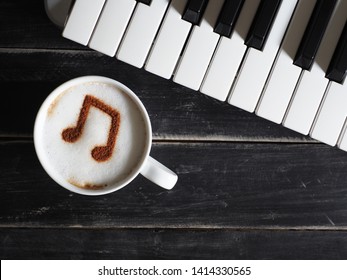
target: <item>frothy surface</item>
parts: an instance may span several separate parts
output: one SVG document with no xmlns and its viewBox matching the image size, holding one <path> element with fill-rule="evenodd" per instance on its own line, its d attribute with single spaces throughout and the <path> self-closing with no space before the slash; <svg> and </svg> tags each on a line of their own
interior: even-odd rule
<svg viewBox="0 0 347 280">
<path fill-rule="evenodd" d="M 69 183 L 82 188 L 97 189 L 121 183 L 137 168 L 144 155 L 148 139 L 144 117 L 136 104 L 122 89 L 110 84 L 97 82 L 77 84 L 63 92 L 52 102 L 47 110 L 40 141 L 43 146 L 47 160 L 57 172 Z M 119 112 L 119 128 L 112 154 L 107 160 L 99 162 L 92 157 L 91 151 L 97 146 L 107 145 L 112 119 L 110 115 L 94 106 L 90 107 L 81 135 L 74 143 L 65 142 L 61 133 L 66 129 L 76 126 L 86 96 L 92 96 Z"/>
</svg>

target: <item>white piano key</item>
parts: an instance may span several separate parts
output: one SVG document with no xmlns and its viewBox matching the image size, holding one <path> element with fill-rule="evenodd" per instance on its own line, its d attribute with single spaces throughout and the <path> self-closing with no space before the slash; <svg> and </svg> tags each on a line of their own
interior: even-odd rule
<svg viewBox="0 0 347 280">
<path fill-rule="evenodd" d="M 317 53 L 316 59 L 310 71 L 303 70 L 303 72 L 295 90 L 293 97 L 287 110 L 283 123 L 284 126 L 307 136 L 310 130 L 327 86 L 328 81 L 325 77 L 325 74 L 339 38 L 347 18 L 347 1 L 339 1 L 335 9 Z"/>
<path fill-rule="evenodd" d="M 337 146 L 342 150 L 347 151 L 347 131 L 345 127 L 344 128 L 341 134 L 340 138 L 341 138 L 338 143 Z"/>
<path fill-rule="evenodd" d="M 183 12 L 188 0 L 172 0 L 164 19 L 158 34 L 145 65 L 145 69 L 150 72 L 167 79 L 171 78 L 180 55 L 191 28 L 192 24 L 182 19 Z"/>
<path fill-rule="evenodd" d="M 213 31 L 216 22 L 224 0 L 209 1 L 203 17 L 200 26 L 194 26 L 181 59 L 179 62 L 176 72 L 174 75 L 173 81 L 180 84 L 195 90 L 198 90 L 201 84 L 220 37 L 218 34 Z"/>
<path fill-rule="evenodd" d="M 347 116 L 347 106 L 346 108 L 347 100 L 347 82 L 343 85 L 335 82 L 330 82 L 327 88 L 326 92 L 315 121 L 310 136 L 315 139 L 330 145 L 332 146 L 336 145 L 340 134 Z"/>
<path fill-rule="evenodd" d="M 136 4 L 136 0 L 107 0 L 102 11 L 89 43 L 89 47 L 112 57 L 115 55 L 128 23 L 131 16 L 134 8 Z"/>
<path fill-rule="evenodd" d="M 231 38 L 221 37 L 216 50 L 202 84 L 200 90 L 203 93 L 222 101 L 225 101 L 237 72 L 237 71 L 247 47 L 244 42 L 260 1 L 261 0 L 246 0 L 243 6 L 239 17 L 237 21 L 233 32 Z"/>
<path fill-rule="evenodd" d="M 299 81 L 297 87 L 294 92 L 293 98 L 289 106 L 286 114 L 283 121 L 284 126 L 305 135 L 309 133 L 312 124 L 325 90 L 328 81 L 321 72 L 323 72 L 315 62 L 310 72 L 303 70 Z"/>
<path fill-rule="evenodd" d="M 249 48 L 247 56 L 232 87 L 230 96 L 228 102 L 233 105 L 250 112 L 254 112 L 256 106 L 275 58 L 288 25 L 293 13 L 297 1 L 291 0 L 283 0 L 278 12 L 272 28 L 263 51 L 260 51 L 253 48 Z"/>
<path fill-rule="evenodd" d="M 83 45 L 87 45 L 98 19 L 102 9 L 104 5 L 105 0 L 76 0 L 71 12 L 66 23 L 62 36 Z"/>
<path fill-rule="evenodd" d="M 116 56 L 120 60 L 139 68 L 143 66 L 152 44 L 170 0 L 152 0 L 151 5 L 149 6 L 142 3 L 138 3 L 129 24 Z"/>
<path fill-rule="evenodd" d="M 314 7 L 317 1 L 315 0 L 300 0 L 294 14 L 285 36 L 284 40 L 278 53 L 271 71 L 263 91 L 256 110 L 257 115 L 274 122 L 280 124 L 282 121 L 301 72 L 301 68 L 293 64 L 293 60 L 298 48 Z"/>
</svg>

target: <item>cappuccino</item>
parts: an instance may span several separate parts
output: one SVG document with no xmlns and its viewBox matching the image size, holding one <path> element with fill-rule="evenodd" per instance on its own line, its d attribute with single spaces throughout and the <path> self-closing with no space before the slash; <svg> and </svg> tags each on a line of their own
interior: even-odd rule
<svg viewBox="0 0 347 280">
<path fill-rule="evenodd" d="M 34 135 L 42 148 L 42 155 L 49 170 L 54 170 L 55 177 L 61 182 L 66 182 L 79 188 L 88 189 L 103 189 L 117 185 L 121 185 L 136 173 L 149 153 L 150 138 L 148 134 L 149 128 L 144 115 L 137 102 L 121 87 L 105 82 L 92 81 L 73 85 L 55 96 L 43 108 L 45 115 L 39 124 L 38 135 Z"/>
</svg>

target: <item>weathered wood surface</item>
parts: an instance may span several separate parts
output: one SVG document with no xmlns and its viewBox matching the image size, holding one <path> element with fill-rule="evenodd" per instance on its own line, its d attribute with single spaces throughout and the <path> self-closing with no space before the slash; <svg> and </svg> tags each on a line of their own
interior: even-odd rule
<svg viewBox="0 0 347 280">
<path fill-rule="evenodd" d="M 347 159 L 344 153 L 330 149 L 324 145 L 315 145 L 308 150 L 306 145 L 213 143 L 207 144 L 155 143 L 151 154 L 174 170 L 179 176 L 178 185 L 171 191 L 162 190 L 139 175 L 128 187 L 107 196 L 89 197 L 73 194 L 54 183 L 43 170 L 36 158 L 32 142 L 20 142 L 10 141 L 0 143 L 0 154 L 1 162 L 0 169 L 1 209 L 0 226 L 13 227 L 103 227 L 190 228 L 224 228 L 333 229 L 347 229 L 347 173 L 345 169 Z"/>
<path fill-rule="evenodd" d="M 61 37 L 61 31 L 50 22 L 45 14 L 42 0 L 2 0 L 0 4 L 0 72 L 1 101 L 0 120 L 0 258 L 7 258 L 187 258 L 298 259 L 346 258 L 347 233 L 347 153 L 320 143 L 236 108 L 116 60 L 90 50 Z M 53 182 L 44 171 L 36 157 L 32 140 L 32 132 L 36 114 L 45 97 L 62 82 L 84 75 L 101 75 L 116 79 L 130 87 L 142 100 L 152 120 L 154 139 L 152 155 L 179 174 L 178 185 L 170 192 L 161 189 L 139 176 L 126 188 L 106 196 L 88 197 L 70 193 Z"/>
<path fill-rule="evenodd" d="M 25 229 L 0 229 L 0 257 L 6 259 L 134 259 L 262 259 L 347 259 L 347 250 L 345 232 L 309 231 L 248 231 L 216 230 L 168 229 L 108 229 L 104 230 L 92 229 L 37 229 L 33 230 Z"/>
</svg>

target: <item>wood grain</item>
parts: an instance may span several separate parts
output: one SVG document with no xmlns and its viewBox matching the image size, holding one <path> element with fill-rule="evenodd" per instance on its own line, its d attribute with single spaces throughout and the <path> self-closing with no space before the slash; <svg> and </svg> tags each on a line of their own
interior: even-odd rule
<svg viewBox="0 0 347 280">
<path fill-rule="evenodd" d="M 234 107 L 131 66 L 63 38 L 60 29 L 51 23 L 45 13 L 42 0 L 2 0 L 0 4 L 0 77 L 1 98 L 0 123 L 0 259 L 346 259 L 347 255 L 347 153 L 320 143 Z M 91 197 L 74 194 L 57 185 L 44 171 L 36 156 L 32 139 L 34 120 L 41 104 L 51 91 L 66 80 L 85 75 L 102 75 L 118 80 L 133 90 L 143 102 L 152 120 L 154 142 L 151 155 L 179 174 L 178 185 L 171 191 L 165 191 L 139 176 L 126 188 L 106 196 Z"/>
<path fill-rule="evenodd" d="M 37 229 L 33 230 L 23 229 L 0 229 L 0 259 L 238 259 L 279 259 L 283 260 L 324 259 L 347 259 L 347 245 L 345 232 L 305 231 L 244 231 L 220 230 L 190 230 L 126 229 L 89 230 L 63 229 Z"/>
<path fill-rule="evenodd" d="M 162 190 L 139 175 L 128 187 L 106 196 L 91 197 L 74 194 L 62 188 L 52 181 L 44 171 L 37 160 L 32 142 L 19 142 L 12 141 L 0 143 L 0 158 L 5 159 L 0 165 L 1 213 L 0 226 L 13 227 L 79 227 L 106 228 L 111 227 L 182 228 L 228 228 L 317 229 L 347 229 L 347 191 L 346 186 L 347 176 L 346 169 L 347 161 L 344 153 L 321 145 L 284 145 L 216 143 L 204 144 L 155 143 L 151 155 L 178 173 L 179 179 L 176 187 L 171 191 Z"/>
</svg>

